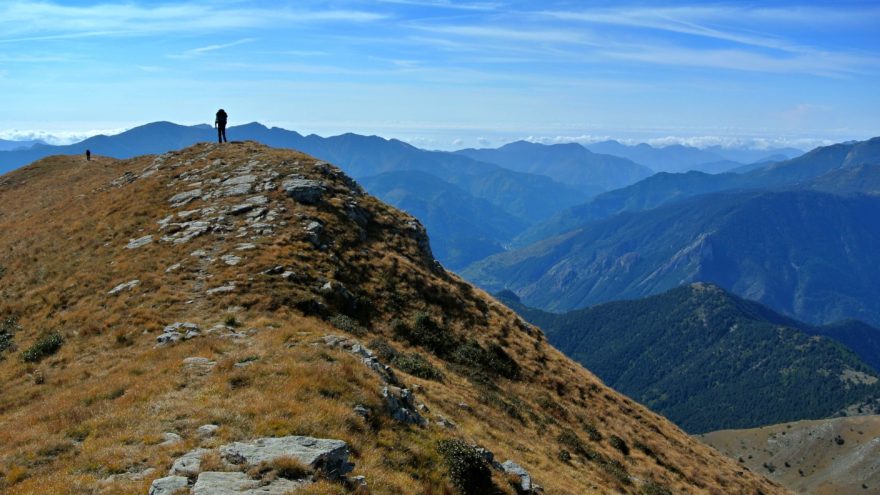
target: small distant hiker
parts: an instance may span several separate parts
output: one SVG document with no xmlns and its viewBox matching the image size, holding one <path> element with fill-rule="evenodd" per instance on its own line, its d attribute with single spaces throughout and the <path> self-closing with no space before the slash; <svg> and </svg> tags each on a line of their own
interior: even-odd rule
<svg viewBox="0 0 880 495">
<path fill-rule="evenodd" d="M 91 159 L 91 153 L 89 149 L 88 148 L 85 152 L 85 154 L 87 161 L 90 161 Z"/>
<path fill-rule="evenodd" d="M 222 143 L 227 141 L 226 136 L 227 113 L 222 108 L 216 113 L 215 126 L 218 131 L 218 142 Z"/>
</svg>

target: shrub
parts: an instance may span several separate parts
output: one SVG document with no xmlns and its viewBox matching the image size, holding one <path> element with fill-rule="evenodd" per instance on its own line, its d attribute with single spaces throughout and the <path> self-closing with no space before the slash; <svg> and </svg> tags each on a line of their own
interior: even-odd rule
<svg viewBox="0 0 880 495">
<path fill-rule="evenodd" d="M 603 437 L 596 427 L 593 424 L 587 423 L 583 425 L 583 430 L 587 433 L 590 440 L 596 442 L 601 441 Z"/>
<path fill-rule="evenodd" d="M 240 324 L 234 315 L 227 315 L 224 321 L 224 324 L 229 327 L 238 327 Z"/>
<path fill-rule="evenodd" d="M 385 340 L 380 338 L 375 338 L 368 345 L 370 349 L 374 351 L 378 356 L 382 360 L 389 362 L 393 361 L 398 355 L 398 351 Z"/>
<path fill-rule="evenodd" d="M 625 456 L 628 456 L 630 451 L 628 446 L 624 440 L 616 435 L 612 435 L 609 440 L 610 445 L 619 451 Z"/>
<path fill-rule="evenodd" d="M 561 449 L 558 453 L 557 456 L 558 460 L 565 463 L 569 462 L 571 459 L 571 455 L 569 451 L 565 449 Z"/>
<path fill-rule="evenodd" d="M 449 333 L 441 327 L 429 316 L 423 313 L 419 313 L 413 319 L 412 325 L 409 326 L 399 321 L 393 322 L 393 329 L 395 334 L 413 344 L 422 346 L 438 356 L 443 357 L 448 356 L 454 342 Z"/>
<path fill-rule="evenodd" d="M 438 449 L 448 470 L 451 483 L 460 494 L 467 495 L 479 495 L 490 493 L 493 488 L 490 469 L 485 459 L 475 447 L 468 445 L 460 440 L 453 439 L 439 441 Z"/>
<path fill-rule="evenodd" d="M 22 357 L 23 361 L 30 363 L 38 362 L 44 358 L 54 354 L 60 349 L 64 342 L 63 338 L 58 332 L 53 332 L 43 336 L 29 348 L 22 353 Z"/>
<path fill-rule="evenodd" d="M 443 376 L 441 372 L 434 367 L 425 357 L 418 353 L 412 353 L 408 354 L 399 354 L 393 359 L 392 363 L 402 371 L 414 376 L 425 379 L 436 380 L 441 380 Z"/>
<path fill-rule="evenodd" d="M 338 314 L 330 318 L 329 322 L 336 328 L 357 336 L 361 336 L 366 334 L 368 331 L 355 320 L 348 316 L 343 314 Z"/>
<path fill-rule="evenodd" d="M 643 486 L 641 491 L 643 495 L 672 495 L 672 491 L 665 486 L 654 481 L 649 481 Z"/>
<path fill-rule="evenodd" d="M 283 456 L 272 460 L 271 465 L 279 477 L 294 480 L 299 480 L 311 475 L 313 471 L 310 467 L 304 464 L 294 457 L 287 456 Z"/>
<path fill-rule="evenodd" d="M 8 316 L 0 322 L 0 355 L 7 350 L 14 349 L 14 343 L 13 338 L 15 333 L 21 329 L 15 316 Z"/>
</svg>

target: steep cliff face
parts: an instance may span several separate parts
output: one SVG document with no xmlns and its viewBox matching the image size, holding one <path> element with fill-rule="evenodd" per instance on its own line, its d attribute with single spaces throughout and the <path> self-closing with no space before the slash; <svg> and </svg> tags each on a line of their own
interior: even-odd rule
<svg viewBox="0 0 880 495">
<path fill-rule="evenodd" d="M 546 493 L 781 493 L 785 490 L 695 441 L 666 420 L 612 390 L 547 344 L 541 331 L 434 262 L 426 233 L 417 220 L 372 198 L 336 168 L 306 155 L 249 143 L 201 144 L 174 153 L 123 160 L 51 157 L 0 178 L 0 379 L 4 385 L 0 401 L 0 488 L 5 493 L 203 493 L 219 485 L 238 493 L 285 493 L 444 493 L 463 492 L 534 493 L 540 483 Z"/>
</svg>

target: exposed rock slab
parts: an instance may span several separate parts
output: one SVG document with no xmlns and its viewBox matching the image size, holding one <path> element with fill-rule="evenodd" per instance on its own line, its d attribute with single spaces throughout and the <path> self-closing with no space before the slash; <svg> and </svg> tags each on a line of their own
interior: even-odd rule
<svg viewBox="0 0 880 495">
<path fill-rule="evenodd" d="M 338 477 L 350 471 L 352 466 L 348 462 L 349 451 L 346 442 L 340 440 L 326 439 L 298 436 L 289 436 L 273 438 L 263 438 L 248 442 L 237 442 L 220 447 L 220 455 L 230 463 L 251 466 L 285 457 L 292 457 L 315 470 L 321 469 L 331 477 Z"/>
</svg>

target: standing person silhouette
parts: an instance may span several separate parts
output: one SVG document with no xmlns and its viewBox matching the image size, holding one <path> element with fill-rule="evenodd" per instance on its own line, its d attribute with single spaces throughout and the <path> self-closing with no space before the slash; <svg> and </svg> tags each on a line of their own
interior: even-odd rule
<svg viewBox="0 0 880 495">
<path fill-rule="evenodd" d="M 85 154 L 87 161 L 90 161 L 91 159 L 91 152 L 88 148 L 85 152 Z"/>
<path fill-rule="evenodd" d="M 222 143 L 227 141 L 226 136 L 227 113 L 221 108 L 216 114 L 215 125 L 218 131 L 218 142 Z"/>
</svg>

